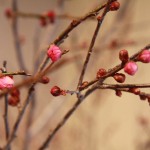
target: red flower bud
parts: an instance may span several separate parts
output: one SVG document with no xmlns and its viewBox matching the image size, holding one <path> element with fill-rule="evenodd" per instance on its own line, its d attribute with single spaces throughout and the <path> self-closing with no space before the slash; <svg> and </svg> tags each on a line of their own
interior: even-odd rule
<svg viewBox="0 0 150 150">
<path fill-rule="evenodd" d="M 137 72 L 138 68 L 137 64 L 135 62 L 131 61 L 127 63 L 126 64 L 124 67 L 124 72 L 125 72 L 130 75 L 133 75 Z"/>
<path fill-rule="evenodd" d="M 19 89 L 18 89 L 14 87 L 11 91 L 10 94 L 12 96 L 19 97 L 20 96 L 20 92 Z"/>
<path fill-rule="evenodd" d="M 98 79 L 103 76 L 106 75 L 107 71 L 104 69 L 103 68 L 99 69 L 99 71 L 97 73 L 97 77 L 96 75 L 97 79 Z"/>
<path fill-rule="evenodd" d="M 140 89 L 138 88 L 131 88 L 130 87 L 129 92 L 136 94 L 134 95 L 139 95 L 140 93 Z"/>
<path fill-rule="evenodd" d="M 62 94 L 62 90 L 57 86 L 55 86 L 50 90 L 52 91 L 50 91 L 53 96 L 60 96 Z"/>
<path fill-rule="evenodd" d="M 97 19 L 98 21 L 102 20 L 102 16 L 98 16 Z"/>
<path fill-rule="evenodd" d="M 124 63 L 128 62 L 129 57 L 128 52 L 128 51 L 124 49 L 120 51 L 119 54 L 119 59 Z"/>
<path fill-rule="evenodd" d="M 110 9 L 109 7 L 110 11 L 115 11 L 119 9 L 120 7 L 120 3 L 117 1 L 112 2 L 110 5 Z"/>
<path fill-rule="evenodd" d="M 5 14 L 7 18 L 11 18 L 13 15 L 12 10 L 8 8 L 8 9 L 5 10 Z"/>
<path fill-rule="evenodd" d="M 89 82 L 88 81 L 84 81 L 81 85 L 79 89 L 81 89 L 87 86 Z"/>
<path fill-rule="evenodd" d="M 120 73 L 116 73 L 113 77 L 117 82 L 122 83 L 124 82 L 126 77 L 125 76 L 124 74 Z"/>
<path fill-rule="evenodd" d="M 122 96 L 122 92 L 119 90 L 114 91 L 116 92 L 116 96 L 122 97 L 120 96 Z"/>
<path fill-rule="evenodd" d="M 143 95 L 140 95 L 140 100 L 146 100 L 147 96 Z"/>
<path fill-rule="evenodd" d="M 53 11 L 48 11 L 47 14 L 48 17 L 50 22 L 53 23 L 54 23 L 56 16 L 55 12 Z"/>
<path fill-rule="evenodd" d="M 49 83 L 50 80 L 49 79 L 47 76 L 43 76 L 40 81 L 41 83 L 45 84 Z"/>
<path fill-rule="evenodd" d="M 8 104 L 12 106 L 17 106 L 20 101 L 20 98 L 17 96 L 10 96 L 8 100 Z"/>
<path fill-rule="evenodd" d="M 41 17 L 40 20 L 40 25 L 43 27 L 45 27 L 47 24 L 46 18 L 45 17 Z"/>
<path fill-rule="evenodd" d="M 138 60 L 144 63 L 150 63 L 150 51 L 148 50 L 144 50 L 139 54 L 138 59 Z"/>
</svg>

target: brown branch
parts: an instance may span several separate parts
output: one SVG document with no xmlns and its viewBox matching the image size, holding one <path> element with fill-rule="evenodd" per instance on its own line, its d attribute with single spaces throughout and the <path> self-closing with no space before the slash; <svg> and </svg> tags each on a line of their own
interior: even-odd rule
<svg viewBox="0 0 150 150">
<path fill-rule="evenodd" d="M 9 130 L 8 117 L 8 96 L 6 93 L 5 98 L 5 102 L 4 100 L 5 104 L 4 117 L 4 121 L 6 134 L 6 140 L 8 140 L 9 136 Z"/>
<path fill-rule="evenodd" d="M 4 105 L 4 117 L 3 115 L 4 119 L 5 132 L 6 136 L 6 140 L 7 142 L 9 137 L 10 131 L 9 127 L 8 114 L 8 94 L 5 94 L 5 95 L 4 99 L 5 97 Z M 7 73 L 7 66 L 6 68 L 7 64 L 7 61 L 4 61 L 3 64 L 3 70 L 2 68 L 3 73 Z M 11 150 L 11 149 L 10 145 L 7 149 L 7 150 Z"/>
<path fill-rule="evenodd" d="M 12 12 L 12 15 L 17 17 L 26 18 L 33 18 L 38 19 L 43 18 L 48 19 L 48 16 L 45 14 L 32 13 L 18 12 L 20 11 L 16 12 Z M 66 14 L 56 14 L 56 18 L 60 19 L 64 19 L 75 20 L 80 19 L 80 17 L 70 16 L 72 15 Z M 90 19 L 95 20 L 93 18 Z"/>
<path fill-rule="evenodd" d="M 135 94 L 131 91 L 130 92 L 129 88 L 123 88 L 121 87 L 122 88 L 109 87 L 111 88 L 107 87 L 109 88 L 101 87 L 97 87 L 100 89 L 107 89 L 114 90 L 114 91 L 118 90 L 122 92 L 124 92 Z M 138 94 L 136 94 L 134 95 L 143 96 L 146 98 L 150 97 L 150 93 L 141 92 Z M 146 88 L 144 87 L 140 86 L 142 87 L 140 88 Z M 139 86 L 134 86 L 137 87 Z"/>
<path fill-rule="evenodd" d="M 14 39 L 15 48 L 18 61 L 18 63 L 20 67 L 20 69 L 27 70 L 24 63 L 23 58 L 22 51 L 19 38 L 18 27 L 18 20 L 16 16 L 13 16 L 12 24 L 12 28 Z M 13 0 L 12 3 L 12 9 L 13 11 L 17 11 L 18 10 L 17 1 L 18 0 Z"/>
<path fill-rule="evenodd" d="M 102 15 L 98 20 L 97 18 L 98 21 L 95 31 L 90 44 L 88 52 L 86 56 L 86 58 L 81 72 L 77 88 L 79 90 L 81 85 L 83 81 L 84 75 L 87 68 L 88 63 L 90 59 L 93 49 L 97 36 L 103 21 L 106 15 L 109 10 L 109 6 L 111 2 L 111 0 L 109 0 L 107 4 L 105 9 L 104 10 L 103 14 Z"/>
<path fill-rule="evenodd" d="M 127 88 L 150 88 L 150 84 L 149 83 L 147 84 L 108 84 L 104 83 L 104 84 L 98 86 L 98 88 L 103 89 L 117 89 L 120 88 L 118 89 Z"/>
<path fill-rule="evenodd" d="M 85 88 L 81 88 L 81 91 L 96 83 L 100 85 L 101 85 L 103 81 L 109 77 L 113 76 L 113 75 L 119 71 L 124 68 L 124 65 L 120 64 L 118 65 L 117 65 L 113 68 L 109 69 L 107 73 L 105 73 L 107 74 L 103 76 L 98 79 L 95 79 L 91 81 L 85 86 L 83 87 Z M 145 49 L 150 49 L 150 44 L 149 44 L 143 48 L 136 53 L 131 56 L 130 59 L 131 60 L 135 61 L 136 63 L 137 59 L 137 56 Z"/>
<path fill-rule="evenodd" d="M 0 78 L 5 76 L 16 75 L 20 75 L 31 76 L 31 74 L 29 74 L 24 71 L 19 71 L 17 72 L 8 72 L 0 73 Z"/>
</svg>

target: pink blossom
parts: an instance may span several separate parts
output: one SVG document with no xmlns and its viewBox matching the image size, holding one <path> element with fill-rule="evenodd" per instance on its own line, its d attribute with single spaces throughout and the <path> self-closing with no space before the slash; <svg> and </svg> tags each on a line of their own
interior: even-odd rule
<svg viewBox="0 0 150 150">
<path fill-rule="evenodd" d="M 8 88 L 8 89 L 12 88 L 14 84 L 14 80 L 8 76 L 3 76 L 5 77 L 1 77 L 0 80 L 0 89 Z"/>
<path fill-rule="evenodd" d="M 59 47 L 55 45 L 51 45 L 47 52 L 48 57 L 51 58 L 52 61 L 54 62 L 58 60 L 59 58 L 60 60 L 60 58 L 62 54 L 62 53 Z"/>
<path fill-rule="evenodd" d="M 132 75 L 133 75 L 137 72 L 138 68 L 137 64 L 135 62 L 131 61 L 127 63 L 126 64 L 124 68 L 124 70 L 127 74 Z"/>
<path fill-rule="evenodd" d="M 148 50 L 143 50 L 140 54 L 138 58 L 138 60 L 144 63 L 149 63 L 150 61 L 150 51 Z"/>
</svg>

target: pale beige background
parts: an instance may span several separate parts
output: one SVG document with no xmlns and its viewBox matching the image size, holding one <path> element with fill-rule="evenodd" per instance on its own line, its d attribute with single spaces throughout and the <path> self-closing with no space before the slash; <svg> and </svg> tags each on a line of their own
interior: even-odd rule
<svg viewBox="0 0 150 150">
<path fill-rule="evenodd" d="M 143 115 L 150 119 L 150 108 L 147 102 L 140 101 L 138 97 L 134 95 L 123 93 L 122 97 L 116 97 L 113 91 L 96 91 L 93 95 L 89 96 L 86 100 L 74 114 L 64 127 L 60 130 L 52 143 L 52 150 L 133 150 L 137 150 L 136 145 L 144 135 L 144 132 L 138 123 L 137 118 L 142 115 Z M 72 32 L 69 37 L 62 46 L 70 49 L 69 55 L 68 53 L 66 57 L 70 57 L 77 54 L 82 54 L 77 63 L 69 63 L 65 66 L 49 75 L 51 82 L 49 85 L 41 85 L 37 86 L 37 98 L 33 124 L 30 126 L 29 131 L 31 135 L 30 144 L 30 149 L 37 149 L 42 142 L 49 131 L 49 128 L 53 129 L 57 123 L 68 109 L 72 106 L 76 99 L 76 96 L 70 96 L 54 98 L 49 94 L 49 89 L 54 85 L 58 85 L 63 88 L 73 90 L 75 89 L 78 81 L 79 75 L 85 56 L 87 49 L 80 51 L 78 47 L 79 44 L 85 41 L 89 43 L 95 26 L 95 22 L 87 21 Z M 136 42 L 136 44 L 128 47 L 127 45 L 118 47 L 114 50 L 105 49 L 101 49 L 100 55 L 97 51 L 93 53 L 85 79 L 86 80 L 90 80 L 94 78 L 97 70 L 102 67 L 108 69 L 119 63 L 118 55 L 118 51 L 123 48 L 128 49 L 130 54 L 132 54 L 149 43 L 150 33 L 150 20 L 149 16 L 150 12 L 149 8 L 150 4 L 150 0 L 132 0 L 133 4 L 131 5 L 125 18 L 120 21 L 116 23 L 113 21 L 118 12 L 115 12 L 108 14 L 100 32 L 101 32 L 96 43 L 96 48 L 98 48 L 102 45 L 110 42 L 106 39 L 116 38 L 119 39 L 132 40 Z M 37 29 L 40 33 L 39 35 L 40 45 L 39 51 L 41 51 L 58 36 L 61 31 L 66 28 L 70 21 L 57 21 L 55 25 L 49 25 L 48 27 L 41 29 L 38 20 L 34 19 L 19 19 L 19 27 L 20 35 L 25 37 L 25 42 L 22 46 L 24 60 L 29 72 L 32 73 L 35 56 L 33 43 Z M 93 8 L 102 1 L 100 0 L 66 0 L 62 6 L 58 6 L 55 0 L 19 0 L 19 10 L 26 12 L 42 13 L 47 10 L 54 8 L 58 13 L 62 12 L 69 13 L 75 16 L 81 16 Z M 11 0 L 0 0 L 0 64 L 2 65 L 3 60 L 8 60 L 8 70 L 13 71 L 20 70 L 16 57 L 11 26 L 11 21 L 5 18 L 4 11 L 6 8 L 11 7 Z M 150 64 L 139 64 L 139 72 L 133 77 L 127 76 L 126 83 L 150 83 Z M 13 144 L 15 150 L 19 150 L 23 149 L 25 125 L 26 120 L 25 118 L 20 127 L 18 134 L 21 138 L 16 138 Z M 1 100 L 0 105 L 0 145 L 4 144 L 5 142 L 3 127 L 3 103 Z M 17 114 L 17 108 L 10 108 L 10 114 L 11 126 L 14 122 Z M 118 32 L 124 24 L 124 19 L 126 19 L 126 23 L 133 24 L 124 32 Z M 22 102 L 26 94 L 26 89 L 22 89 Z M 122 0 L 120 4 L 127 3 L 131 0 Z M 16 82 L 22 80 L 18 77 L 15 77 Z M 115 83 L 115 82 L 110 79 L 106 81 Z M 145 91 L 150 92 L 147 88 Z M 111 31 L 111 27 L 113 27 L 113 31 Z"/>
</svg>

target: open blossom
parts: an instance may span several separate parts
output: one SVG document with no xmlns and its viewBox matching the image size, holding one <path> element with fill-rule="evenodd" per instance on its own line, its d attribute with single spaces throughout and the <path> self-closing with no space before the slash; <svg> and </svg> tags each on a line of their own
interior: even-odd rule
<svg viewBox="0 0 150 150">
<path fill-rule="evenodd" d="M 0 89 L 8 88 L 9 89 L 13 87 L 14 85 L 14 81 L 11 77 L 7 76 L 3 76 L 5 77 L 1 77 L 0 80 Z"/>
<path fill-rule="evenodd" d="M 135 62 L 131 61 L 127 63 L 126 64 L 124 68 L 124 70 L 127 74 L 132 75 L 133 75 L 137 72 L 138 68 L 137 64 Z"/>
<path fill-rule="evenodd" d="M 51 45 L 47 52 L 48 57 L 51 58 L 52 61 L 54 62 L 58 60 L 59 58 L 60 60 L 60 58 L 62 54 L 62 53 L 59 47 L 55 45 Z"/>
<path fill-rule="evenodd" d="M 140 54 L 138 58 L 138 60 L 144 63 L 150 63 L 150 51 L 148 50 L 143 50 Z"/>
</svg>

